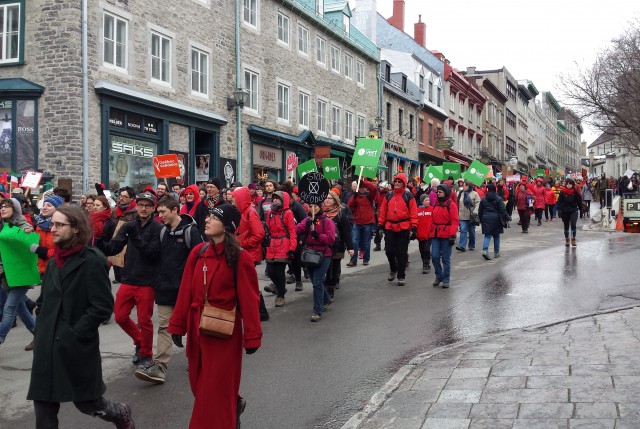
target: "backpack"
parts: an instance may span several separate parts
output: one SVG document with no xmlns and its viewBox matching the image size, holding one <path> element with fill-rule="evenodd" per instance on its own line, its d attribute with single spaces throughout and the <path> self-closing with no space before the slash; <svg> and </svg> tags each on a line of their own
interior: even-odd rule
<svg viewBox="0 0 640 429">
<path fill-rule="evenodd" d="M 262 243 L 263 250 L 269 247 L 271 242 L 271 236 L 269 228 L 267 223 L 266 220 L 261 220 L 262 225 L 265 233 Z M 284 219 L 283 221 L 284 212 L 287 210 L 281 210 L 279 217 L 284 227 Z M 269 218 L 273 217 L 272 212 L 269 213 Z M 289 238 L 289 234 L 287 230 L 286 234 L 286 238 Z M 286 227 L 285 230 L 286 232 Z"/>
<path fill-rule="evenodd" d="M 409 190 L 405 190 L 405 192 L 403 192 L 402 197 L 406 204 L 408 209 L 410 208 L 410 202 L 413 198 L 413 196 Z M 392 192 L 388 192 L 385 197 L 388 203 L 395 194 Z"/>
<path fill-rule="evenodd" d="M 192 223 L 178 232 L 178 234 L 173 234 L 176 235 L 183 235 L 184 237 L 184 242 L 188 250 L 189 249 L 191 248 L 191 230 L 194 226 L 197 227 L 196 223 Z M 160 234 L 160 242 L 162 243 L 163 240 L 168 230 L 166 226 L 164 226 L 161 231 Z"/>
</svg>

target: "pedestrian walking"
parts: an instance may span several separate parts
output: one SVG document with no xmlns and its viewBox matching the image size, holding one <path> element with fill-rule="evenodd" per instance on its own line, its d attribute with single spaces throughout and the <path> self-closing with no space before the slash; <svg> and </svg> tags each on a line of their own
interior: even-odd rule
<svg viewBox="0 0 640 429">
<path fill-rule="evenodd" d="M 123 403 L 115 403 L 103 397 L 106 387 L 102 377 L 99 330 L 100 324 L 109 319 L 113 310 L 113 297 L 110 291 L 109 266 L 105 257 L 93 247 L 88 246 L 92 233 L 88 219 L 79 207 L 66 206 L 58 208 L 51 220 L 53 234 L 54 254 L 45 271 L 41 288 L 41 293 L 37 301 L 37 329 L 35 333 L 34 356 L 27 399 L 34 401 L 36 429 L 57 429 L 60 403 L 72 401 L 80 412 L 114 424 L 117 429 L 135 429 L 130 406 Z"/>
<path fill-rule="evenodd" d="M 116 225 L 115 221 L 111 218 L 111 210 L 107 199 L 103 194 L 95 197 L 92 210 L 89 214 L 89 219 L 92 229 L 93 234 L 91 243 L 95 244 L 96 241 L 109 241 L 111 238 Z"/>
<path fill-rule="evenodd" d="M 573 179 L 567 179 L 565 186 L 560 192 L 560 195 L 557 204 L 562 213 L 562 219 L 564 227 L 565 246 L 577 246 L 576 235 L 578 213 L 582 203 L 581 195 L 575 190 L 575 183 Z"/>
<path fill-rule="evenodd" d="M 556 200 L 555 193 L 552 189 L 550 183 L 545 183 L 545 221 L 552 221 L 556 216 Z"/>
<path fill-rule="evenodd" d="M 247 402 L 239 396 L 242 365 L 242 348 L 248 354 L 254 354 L 261 345 L 262 331 L 259 319 L 259 299 L 257 274 L 252 256 L 241 248 L 235 234 L 241 216 L 239 210 L 233 205 L 225 204 L 214 207 L 206 221 L 205 232 L 209 241 L 193 248 L 187 260 L 177 299 L 168 329 L 176 346 L 183 347 L 182 336 L 187 335 L 186 354 L 188 361 L 190 387 L 195 398 L 190 422 L 188 429 L 231 429 L 239 427 L 238 419 Z M 226 338 L 207 335 L 201 327 L 201 320 L 205 307 L 234 313 L 232 334 Z"/>
<path fill-rule="evenodd" d="M 341 273 L 341 262 L 344 257 L 345 250 L 352 259 L 356 255 L 354 249 L 355 245 L 352 239 L 352 228 L 349 221 L 348 216 L 345 212 L 344 206 L 340 203 L 339 197 L 335 191 L 330 191 L 323 203 L 322 208 L 327 217 L 334 222 L 336 231 L 336 236 L 331 257 L 331 261 L 325 279 L 325 286 L 332 300 L 335 295 L 335 290 L 339 285 Z"/>
<path fill-rule="evenodd" d="M 586 180 L 582 187 L 582 192 L 581 196 L 584 203 L 584 213 L 586 217 L 590 217 L 590 204 L 593 197 L 593 188 L 591 182 L 588 180 Z"/>
<path fill-rule="evenodd" d="M 137 214 L 135 198 L 135 191 L 130 186 L 126 186 L 119 189 L 118 202 L 115 208 L 114 219 L 116 223 L 116 229 L 113 235 L 116 233 L 123 224 L 132 220 L 136 217 Z M 123 267 L 115 265 L 113 265 L 114 275 L 114 279 L 113 283 L 121 283 L 121 275 Z"/>
<path fill-rule="evenodd" d="M 432 215 L 433 209 L 430 205 L 430 201 L 428 193 L 423 193 L 420 197 L 420 205 L 417 210 L 418 224 L 416 234 L 419 246 L 419 250 L 422 262 L 422 274 L 429 274 L 431 267 L 431 241 L 429 236 L 433 220 Z"/>
<path fill-rule="evenodd" d="M 534 203 L 533 207 L 535 214 L 535 218 L 537 221 L 537 226 L 541 226 L 542 222 L 542 216 L 544 212 L 546 205 L 546 189 L 543 183 L 544 182 L 542 178 L 537 178 L 534 186 L 532 191 L 534 198 Z"/>
<path fill-rule="evenodd" d="M 527 183 L 523 181 L 519 185 L 515 193 L 515 205 L 517 209 L 519 215 L 521 228 L 522 228 L 522 233 L 528 233 L 528 227 L 529 229 L 531 211 L 533 208 L 533 195 L 532 191 L 527 188 Z"/>
<path fill-rule="evenodd" d="M 387 193 L 389 192 L 388 185 L 386 181 L 379 182 L 375 202 L 374 211 L 376 221 L 379 216 L 379 211 L 383 201 L 386 197 Z M 374 236 L 374 252 L 382 250 L 381 246 L 382 240 L 384 234 L 384 230 L 378 226 L 377 220 L 374 227 L 375 231 L 373 234 Z"/>
<path fill-rule="evenodd" d="M 457 196 L 457 203 L 459 211 L 460 233 L 459 242 L 455 249 L 461 252 L 465 252 L 467 247 L 467 239 L 468 241 L 468 248 L 471 252 L 475 250 L 475 229 L 477 225 L 476 220 L 481 199 L 473 184 L 467 180 L 462 183 L 462 187 Z"/>
<path fill-rule="evenodd" d="M 363 265 L 368 265 L 370 258 L 372 233 L 375 223 L 375 218 L 374 203 L 376 198 L 377 190 L 375 185 L 367 179 L 363 179 L 357 193 L 355 191 L 348 202 L 348 207 L 353 211 L 353 225 L 352 232 L 353 244 L 357 252 L 359 250 L 363 252 Z M 354 254 L 347 265 L 347 267 L 355 267 L 357 264 L 358 256 Z"/>
<path fill-rule="evenodd" d="M 483 243 L 483 251 L 482 255 L 485 260 L 490 260 L 489 251 L 489 244 L 493 238 L 494 250 L 493 258 L 500 258 L 500 236 L 504 231 L 504 227 L 509 219 L 503 200 L 496 194 L 496 186 L 490 183 L 487 187 L 487 194 L 481 201 L 479 208 L 479 215 L 482 228 L 482 232 L 484 236 Z"/>
<path fill-rule="evenodd" d="M 406 190 L 407 178 L 404 173 L 399 173 L 393 178 L 393 190 L 382 200 L 378 220 L 378 227 L 385 230 L 385 251 L 389 264 L 390 271 L 388 277 L 388 281 L 392 281 L 398 278 L 398 286 L 405 286 L 405 272 L 408 259 L 408 248 L 410 235 L 417 230 L 417 206 L 414 196 Z"/>
<path fill-rule="evenodd" d="M 314 250 L 322 253 L 322 260 L 316 265 L 306 265 L 313 287 L 313 312 L 311 318 L 311 322 L 317 322 L 321 320 L 325 305 L 329 305 L 332 301 L 324 283 L 327 271 L 331 262 L 332 250 L 335 240 L 335 224 L 326 214 L 321 211 L 321 206 L 314 204 L 310 204 L 311 214 L 307 219 L 296 226 L 296 233 L 304 241 L 303 248 Z"/>
<path fill-rule="evenodd" d="M 452 202 L 450 197 L 451 189 L 449 185 L 442 184 L 437 187 L 437 201 L 432 212 L 432 223 L 429 235 L 431 242 L 431 250 L 432 262 L 435 270 L 436 278 L 433 283 L 434 288 L 442 284 L 442 288 L 450 288 L 450 260 L 452 247 L 454 246 L 459 225 L 458 212 L 458 208 L 455 202 Z"/>
</svg>

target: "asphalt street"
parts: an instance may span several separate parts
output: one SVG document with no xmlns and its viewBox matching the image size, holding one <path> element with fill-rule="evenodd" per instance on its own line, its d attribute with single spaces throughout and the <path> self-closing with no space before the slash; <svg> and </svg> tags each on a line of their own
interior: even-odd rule
<svg viewBox="0 0 640 429">
<path fill-rule="evenodd" d="M 578 231 L 578 248 L 565 248 L 560 221 L 530 227 L 530 234 L 521 234 L 515 221 L 502 237 L 501 258 L 486 262 L 481 256 L 481 238 L 478 233 L 476 252 L 453 252 L 451 288 L 446 290 L 431 287 L 435 274 L 422 275 L 416 243 L 412 243 L 407 285 L 402 287 L 388 281 L 384 252 L 373 253 L 370 267 L 343 268 L 343 278 L 334 303 L 320 323 L 310 323 L 311 307 L 310 283 L 306 282 L 304 292 L 288 291 L 286 307 L 273 309 L 273 297 L 266 296 L 272 319 L 264 324 L 263 347 L 254 355 L 245 357 L 241 393 L 249 403 L 242 419 L 243 428 L 338 428 L 365 405 L 371 396 L 401 367 L 417 355 L 437 347 L 493 332 L 550 322 L 636 302 L 640 297 L 634 270 L 640 247 L 640 236 L 632 234 Z M 171 362 L 166 385 L 158 386 L 143 383 L 132 376 L 133 369 L 129 362 L 132 346 L 127 336 L 113 323 L 101 328 L 101 345 L 109 399 L 131 402 L 139 428 L 187 428 L 192 403 L 184 354 L 179 351 Z M 0 412 L 0 428 L 34 427 L 31 404 L 25 399 L 31 357 L 21 349 L 29 340 L 27 331 L 19 325 L 0 348 L 0 377 L 3 387 L 0 398 L 6 406 Z M 82 415 L 66 404 L 60 413 L 61 427 L 74 428 L 111 426 Z"/>
</svg>

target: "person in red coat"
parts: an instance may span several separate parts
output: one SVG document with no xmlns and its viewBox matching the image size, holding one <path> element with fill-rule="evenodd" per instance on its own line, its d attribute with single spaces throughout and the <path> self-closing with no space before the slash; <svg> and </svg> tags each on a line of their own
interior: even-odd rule
<svg viewBox="0 0 640 429">
<path fill-rule="evenodd" d="M 448 184 L 442 184 L 437 187 L 437 202 L 432 211 L 432 222 L 429 235 L 431 242 L 431 252 L 433 265 L 435 270 L 436 278 L 433 283 L 434 288 L 442 284 L 442 288 L 450 288 L 450 260 L 452 247 L 455 243 L 456 235 L 459 225 L 458 205 L 450 200 L 451 188 Z"/>
<path fill-rule="evenodd" d="M 523 181 L 519 184 L 518 188 L 515 193 L 515 205 L 518 211 L 520 219 L 520 224 L 522 228 L 522 233 L 528 233 L 531 212 L 530 201 L 533 197 L 533 192 L 527 188 L 527 183 Z"/>
<path fill-rule="evenodd" d="M 210 241 L 194 247 L 187 260 L 177 299 L 168 329 L 176 346 L 183 347 L 182 336 L 187 335 L 186 353 L 188 360 L 190 386 L 195 398 L 189 429 L 236 429 L 238 416 L 246 403 L 238 396 L 241 379 L 242 359 L 242 347 L 248 355 L 254 353 L 261 345 L 262 331 L 259 318 L 259 299 L 257 274 L 252 256 L 241 247 L 234 233 L 240 221 L 240 211 L 230 203 L 214 207 L 205 221 L 205 234 Z M 225 339 L 204 335 L 199 330 L 201 316 L 206 299 L 211 306 L 226 310 L 237 309 L 232 337 Z"/>
<path fill-rule="evenodd" d="M 553 221 L 556 213 L 556 198 L 554 190 L 551 187 L 551 183 L 546 183 L 545 188 L 545 221 L 549 220 Z"/>
<path fill-rule="evenodd" d="M 533 208 L 535 213 L 535 219 L 537 219 L 537 226 L 540 226 L 542 223 L 542 216 L 544 212 L 546 205 L 546 190 L 544 186 L 544 181 L 542 178 L 538 178 L 532 190 L 533 195 L 535 199 Z"/>
<path fill-rule="evenodd" d="M 418 225 L 416 235 L 419 245 L 419 249 L 423 265 L 423 274 L 429 274 L 431 267 L 431 242 L 429 236 L 432 223 L 432 213 L 433 209 L 430 205 L 430 201 L 429 194 L 425 193 L 420 196 L 420 205 L 417 212 L 418 220 Z"/>
<path fill-rule="evenodd" d="M 187 214 L 193 217 L 196 209 L 200 201 L 199 189 L 197 185 L 193 184 L 187 187 L 184 191 L 184 195 L 186 202 L 180 209 L 180 214 Z"/>
<path fill-rule="evenodd" d="M 359 250 L 363 252 L 363 265 L 368 265 L 370 260 L 371 240 L 373 229 L 376 221 L 375 216 L 374 203 L 376 199 L 377 190 L 375 185 L 366 179 L 363 179 L 357 193 L 353 193 L 348 202 L 349 207 L 353 213 L 353 223 L 352 234 L 353 242 L 356 252 Z M 357 264 L 358 255 L 354 253 L 346 267 L 355 267 Z"/>
<path fill-rule="evenodd" d="M 387 281 L 393 281 L 397 277 L 399 286 L 405 286 L 405 273 L 408 257 L 408 247 L 411 233 L 416 232 L 418 222 L 416 201 L 412 194 L 406 190 L 407 178 L 404 173 L 399 173 L 394 177 L 392 194 L 383 199 L 379 212 L 378 221 L 379 228 L 384 229 L 385 233 L 385 251 L 389 264 L 390 270 Z"/>
</svg>

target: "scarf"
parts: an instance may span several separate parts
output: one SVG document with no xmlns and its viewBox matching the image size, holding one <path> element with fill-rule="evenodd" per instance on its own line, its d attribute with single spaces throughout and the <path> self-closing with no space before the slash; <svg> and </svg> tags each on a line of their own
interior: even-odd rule
<svg viewBox="0 0 640 429">
<path fill-rule="evenodd" d="M 119 205 L 116 208 L 116 217 L 118 218 L 125 215 L 126 213 L 130 211 L 136 207 L 136 203 L 137 202 L 133 201 L 127 206 Z"/>
<path fill-rule="evenodd" d="M 565 193 L 565 195 L 573 195 L 574 191 L 575 193 L 575 188 L 571 188 L 571 189 L 564 187 L 561 189 L 563 190 L 561 191 Z"/>
<path fill-rule="evenodd" d="M 341 210 L 341 206 L 334 206 L 334 207 L 328 210 L 323 210 L 326 215 L 331 219 L 332 219 L 337 216 L 340 212 Z"/>
<path fill-rule="evenodd" d="M 50 231 L 51 227 L 51 217 L 46 218 L 40 215 L 36 215 L 35 218 L 36 226 L 42 230 L 45 231 Z"/>
<path fill-rule="evenodd" d="M 220 194 L 218 194 L 212 197 L 207 196 L 206 199 L 206 203 L 209 209 L 211 209 L 217 205 L 220 197 Z"/>
<path fill-rule="evenodd" d="M 89 215 L 89 219 L 92 227 L 95 238 L 100 238 L 103 234 L 104 229 L 104 225 L 111 217 L 111 211 L 109 209 L 98 212 L 93 212 Z"/>
<path fill-rule="evenodd" d="M 69 257 L 75 254 L 80 252 L 85 246 L 81 244 L 69 249 L 61 249 L 59 246 L 55 245 L 54 250 L 54 255 L 53 253 L 54 260 L 58 268 L 62 268 L 64 264 Z"/>
</svg>

